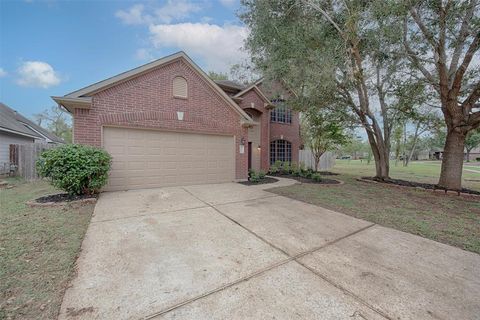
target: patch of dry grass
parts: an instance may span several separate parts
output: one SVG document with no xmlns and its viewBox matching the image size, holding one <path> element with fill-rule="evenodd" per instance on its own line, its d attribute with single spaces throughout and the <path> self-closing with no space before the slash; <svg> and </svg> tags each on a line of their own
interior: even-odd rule
<svg viewBox="0 0 480 320">
<path fill-rule="evenodd" d="M 418 235 L 480 254 L 480 198 L 452 195 L 409 188 L 361 182 L 356 180 L 357 176 L 365 175 L 362 171 L 356 174 L 344 173 L 334 177 L 346 182 L 342 185 L 325 186 L 310 184 L 297 185 L 268 190 L 278 194 L 313 204 L 392 228 Z M 344 171 L 335 167 L 334 171 L 339 172 Z"/>
<path fill-rule="evenodd" d="M 14 184 L 14 188 L 0 190 L 0 248 L 1 252 L 0 269 L 0 287 L 1 291 L 0 304 L 0 319 L 56 319 L 62 300 L 65 288 L 74 273 L 74 264 L 94 208 L 94 204 L 70 205 L 54 208 L 31 208 L 25 205 L 26 201 L 57 191 L 45 182 L 26 183 L 20 180 L 8 180 Z"/>
</svg>

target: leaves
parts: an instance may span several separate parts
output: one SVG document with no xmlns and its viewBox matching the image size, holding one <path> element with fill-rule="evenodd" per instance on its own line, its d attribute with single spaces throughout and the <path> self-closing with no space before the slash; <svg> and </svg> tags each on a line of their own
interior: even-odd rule
<svg viewBox="0 0 480 320">
<path fill-rule="evenodd" d="M 53 185 L 65 191 L 71 195 L 90 194 L 97 193 L 106 184 L 111 161 L 111 157 L 105 150 L 85 145 L 80 145 L 73 144 L 62 146 L 44 151 L 37 161 L 37 166 L 39 174 L 44 177 L 50 178 Z"/>
</svg>

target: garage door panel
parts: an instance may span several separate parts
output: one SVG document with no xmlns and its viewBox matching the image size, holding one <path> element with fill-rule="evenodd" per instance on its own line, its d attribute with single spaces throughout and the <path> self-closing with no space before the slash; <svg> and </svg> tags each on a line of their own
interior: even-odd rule
<svg viewBox="0 0 480 320">
<path fill-rule="evenodd" d="M 149 130 L 118 128 L 104 128 L 104 147 L 112 156 L 112 165 L 109 182 L 105 190 L 120 190 L 193 184 L 225 182 L 234 180 L 235 164 L 234 136 L 227 136 L 157 131 Z"/>
</svg>

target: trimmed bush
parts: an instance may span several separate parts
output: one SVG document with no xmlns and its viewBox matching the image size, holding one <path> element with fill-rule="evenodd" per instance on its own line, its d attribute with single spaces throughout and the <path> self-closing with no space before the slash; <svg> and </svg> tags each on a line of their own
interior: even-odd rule
<svg viewBox="0 0 480 320">
<path fill-rule="evenodd" d="M 269 171 L 271 174 L 275 174 L 279 172 L 280 171 L 281 163 L 282 162 L 276 161 L 274 164 L 270 165 L 270 167 Z"/>
<path fill-rule="evenodd" d="M 311 175 L 312 180 L 316 182 L 320 182 L 321 180 L 322 179 L 320 174 L 316 173 L 315 173 Z"/>
<path fill-rule="evenodd" d="M 258 177 L 261 179 L 264 179 L 266 175 L 266 172 L 262 170 L 261 169 L 258 173 Z"/>
<path fill-rule="evenodd" d="M 102 187 L 106 184 L 111 162 L 111 157 L 105 150 L 89 146 L 70 144 L 44 151 L 37 161 L 37 169 L 40 176 L 50 178 L 52 185 L 63 190 L 71 195 L 93 194 L 99 192 Z"/>
</svg>

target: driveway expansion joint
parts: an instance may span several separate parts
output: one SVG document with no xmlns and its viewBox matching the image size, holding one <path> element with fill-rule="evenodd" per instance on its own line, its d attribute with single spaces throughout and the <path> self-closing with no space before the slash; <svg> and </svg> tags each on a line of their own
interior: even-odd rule
<svg viewBox="0 0 480 320">
<path fill-rule="evenodd" d="M 116 221 L 134 218 L 138 217 L 142 217 L 156 215 L 160 215 L 174 213 L 198 209 L 207 208 L 211 206 L 207 205 L 205 206 L 201 206 L 189 208 L 170 210 L 172 211 L 154 212 L 148 213 L 129 216 L 115 218 L 102 220 L 92 221 L 91 220 L 91 224 L 95 224 L 99 223 Z"/>
<path fill-rule="evenodd" d="M 207 292 L 169 307 L 158 312 L 149 315 L 143 318 L 146 320 L 155 318 L 165 314 L 186 305 L 211 295 L 229 288 L 240 283 L 262 275 L 262 274 L 293 261 L 336 288 L 345 294 L 349 296 L 379 315 L 388 320 L 392 320 L 394 319 L 348 290 L 301 262 L 298 259 L 322 249 L 366 230 L 376 225 L 375 222 L 355 231 L 319 246 L 292 256 L 290 255 L 282 249 L 276 246 L 235 220 L 227 216 L 214 206 L 197 197 L 187 190 L 183 189 L 198 200 L 205 203 L 216 211 L 216 212 L 242 228 L 270 246 L 278 250 L 288 257 L 269 266 L 256 271 L 251 274 Z M 249 200 L 237 201 L 240 202 L 250 201 Z"/>
</svg>

